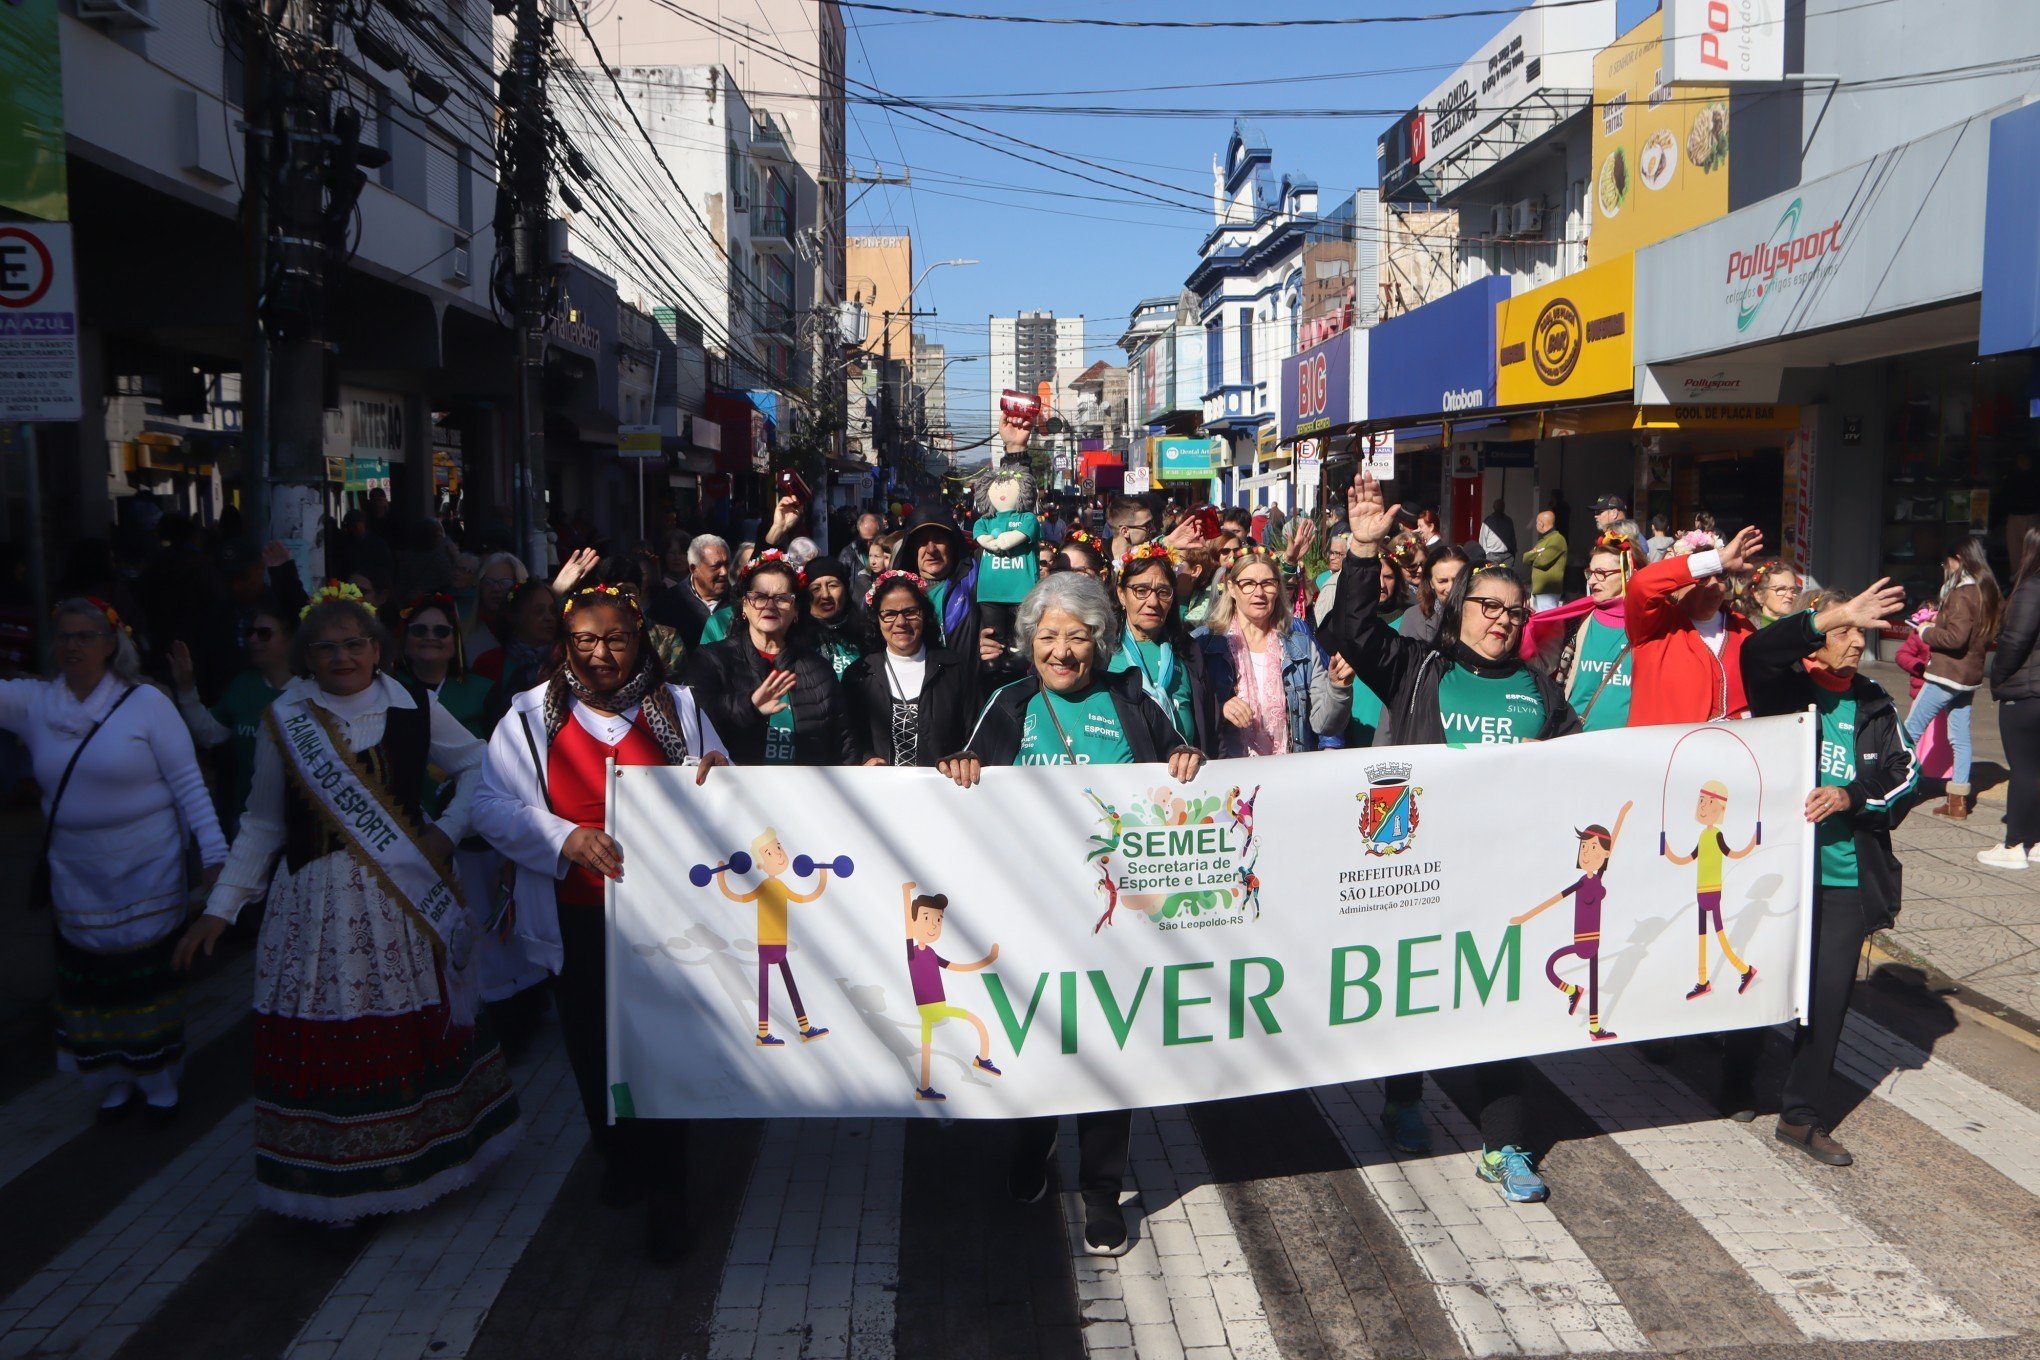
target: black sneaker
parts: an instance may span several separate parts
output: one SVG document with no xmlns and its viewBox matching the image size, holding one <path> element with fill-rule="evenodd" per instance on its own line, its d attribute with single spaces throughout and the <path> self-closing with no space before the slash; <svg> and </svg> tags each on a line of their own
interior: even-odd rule
<svg viewBox="0 0 2040 1360">
<path fill-rule="evenodd" d="M 1055 1144 L 1052 1139 L 1046 1151 L 1037 1156 L 1024 1147 L 1015 1156 L 1009 1169 L 1008 1188 L 1013 1198 L 1022 1203 L 1031 1204 L 1040 1201 L 1045 1193 L 1048 1175 L 1048 1164 L 1055 1152 Z"/>
<path fill-rule="evenodd" d="M 1737 1123 L 1751 1123 L 1756 1117 L 1756 1099 L 1753 1090 L 1746 1085 L 1724 1084 L 1717 1093 L 1717 1108 L 1720 1114 Z"/>
<path fill-rule="evenodd" d="M 1116 1195 L 1108 1197 L 1085 1195 L 1084 1199 L 1085 1215 L 1085 1245 L 1088 1254 L 1109 1257 L 1120 1257 L 1129 1250 L 1131 1244 L 1123 1213 Z"/>
</svg>

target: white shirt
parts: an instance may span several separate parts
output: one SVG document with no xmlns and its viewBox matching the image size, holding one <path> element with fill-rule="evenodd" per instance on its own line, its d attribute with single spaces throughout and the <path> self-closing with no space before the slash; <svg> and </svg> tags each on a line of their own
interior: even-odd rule
<svg viewBox="0 0 2040 1360">
<path fill-rule="evenodd" d="M 1693 626 L 1712 654 L 1719 659 L 1721 655 L 1727 634 L 1725 614 L 1719 613 L 1710 619 L 1695 621 Z"/>
<path fill-rule="evenodd" d="M 903 657 L 888 650 L 881 655 L 887 672 L 889 689 L 895 699 L 909 701 L 918 699 L 925 685 L 926 661 L 926 650 L 924 646 L 911 657 Z"/>
</svg>

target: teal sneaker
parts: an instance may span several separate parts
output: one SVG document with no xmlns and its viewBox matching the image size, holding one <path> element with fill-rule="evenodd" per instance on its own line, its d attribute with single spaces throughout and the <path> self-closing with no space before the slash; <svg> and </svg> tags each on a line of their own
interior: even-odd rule
<svg viewBox="0 0 2040 1360">
<path fill-rule="evenodd" d="M 1381 1123 L 1384 1137 L 1396 1152 L 1411 1155 L 1427 1155 L 1432 1149 L 1431 1133 L 1423 1118 L 1421 1106 L 1415 1103 L 1386 1102 L 1382 1110 Z"/>
<path fill-rule="evenodd" d="M 1478 1174 L 1482 1179 L 1494 1184 L 1505 1201 L 1516 1203 L 1532 1203 L 1547 1200 L 1550 1189 L 1532 1167 L 1528 1154 L 1513 1145 L 1506 1145 L 1497 1151 L 1483 1151 L 1478 1166 Z"/>
</svg>

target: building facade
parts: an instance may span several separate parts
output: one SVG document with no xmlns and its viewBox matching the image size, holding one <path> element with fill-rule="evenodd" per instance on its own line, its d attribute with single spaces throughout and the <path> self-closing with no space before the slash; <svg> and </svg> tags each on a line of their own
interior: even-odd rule
<svg viewBox="0 0 2040 1360">
<path fill-rule="evenodd" d="M 992 426 L 998 425 L 1000 394 L 1010 389 L 1032 395 L 1049 394 L 1044 408 L 1053 407 L 1060 374 L 1084 369 L 1084 316 L 1059 316 L 1049 311 L 1023 311 L 1011 317 L 992 316 L 989 323 L 990 415 Z"/>
</svg>

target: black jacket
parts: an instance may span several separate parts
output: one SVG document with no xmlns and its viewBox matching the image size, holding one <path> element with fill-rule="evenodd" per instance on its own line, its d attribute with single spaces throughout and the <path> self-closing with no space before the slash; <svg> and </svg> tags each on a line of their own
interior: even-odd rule
<svg viewBox="0 0 2040 1360">
<path fill-rule="evenodd" d="M 1226 730 L 1221 711 L 1225 703 L 1236 694 L 1237 682 L 1229 650 L 1223 637 L 1209 634 L 1200 630 L 1184 638 L 1175 648 L 1176 664 L 1184 668 L 1189 680 L 1194 735 L 1191 744 L 1209 754 L 1222 752 Z"/>
<path fill-rule="evenodd" d="M 714 611 L 714 607 L 701 600 L 689 579 L 683 579 L 678 583 L 660 590 L 651 598 L 646 613 L 650 621 L 675 629 L 690 652 L 699 646 L 702 633 L 708 619 Z"/>
<path fill-rule="evenodd" d="M 1334 606 L 1321 635 L 1384 702 L 1373 744 L 1380 746 L 1444 743 L 1445 733 L 1438 692 L 1445 676 L 1455 665 L 1492 677 L 1527 672 L 1538 692 L 1546 716 L 1536 739 L 1547 740 L 1580 731 L 1580 721 L 1555 680 L 1514 656 L 1501 663 L 1487 662 L 1459 645 L 1449 653 L 1431 643 L 1400 634 L 1377 613 L 1381 579 L 1376 559 L 1349 553 L 1338 580 Z"/>
<path fill-rule="evenodd" d="M 1134 763 L 1158 763 L 1166 760 L 1171 753 L 1186 746 L 1170 717 L 1143 691 L 1139 674 L 1131 672 L 1105 673 L 1100 681 L 1110 693 L 1118 722 L 1131 750 Z M 1013 765 L 1020 751 L 1026 707 L 1042 688 L 1038 676 L 1031 674 L 993 692 L 968 741 L 966 750 L 988 766 Z"/>
<path fill-rule="evenodd" d="M 2018 586 L 2007 599 L 1989 672 L 1993 697 L 1999 702 L 2040 699 L 2040 643 L 2036 643 L 2036 635 L 2040 635 L 2040 575 L 2033 575 Z"/>
<path fill-rule="evenodd" d="M 747 631 L 694 650 L 688 660 L 685 678 L 724 741 L 734 765 L 762 765 L 769 722 L 752 702 L 751 696 L 773 667 L 752 645 Z M 856 752 L 844 697 L 829 660 L 811 647 L 797 641 L 782 654 L 782 661 L 795 672 L 796 685 L 788 697 L 794 713 L 796 764 L 803 766 L 840 766 L 856 763 Z"/>
<path fill-rule="evenodd" d="M 1851 696 L 1857 704 L 1855 778 L 1847 787 L 1861 889 L 1869 906 L 1873 930 L 1890 925 L 1902 903 L 1902 870 L 1890 847 L 1890 831 L 1903 820 L 1917 792 L 1917 765 L 1891 698 L 1873 680 L 1859 674 L 1853 680 Z M 1781 619 L 1749 636 L 1742 646 L 1739 663 L 1753 716 L 1772 716 L 1806 712 L 1818 699 L 1819 689 L 1799 663 L 1822 645 L 1810 611 L 1804 611 Z"/>
<path fill-rule="evenodd" d="M 982 704 L 976 666 L 944 648 L 928 648 L 920 705 L 917 765 L 932 768 L 940 759 L 961 752 Z M 891 727 L 891 696 L 885 651 L 859 657 L 846 671 L 842 684 L 850 720 L 851 738 L 858 764 L 875 756 L 891 765 L 894 755 Z"/>
</svg>

